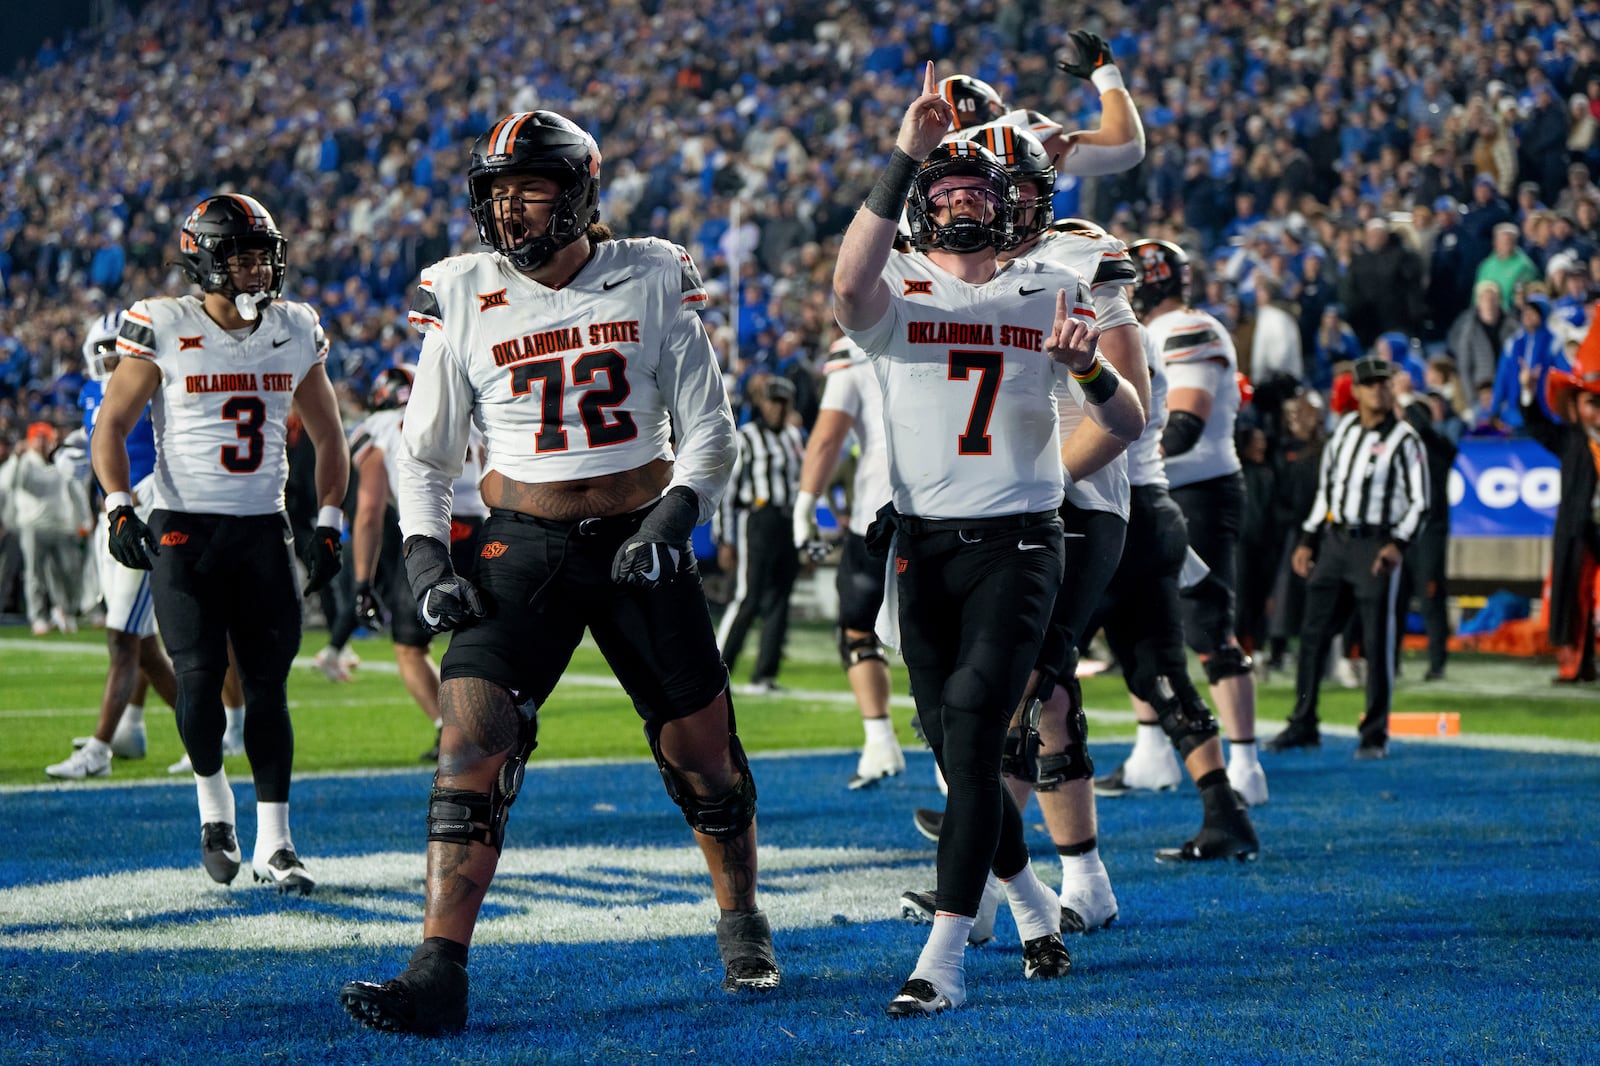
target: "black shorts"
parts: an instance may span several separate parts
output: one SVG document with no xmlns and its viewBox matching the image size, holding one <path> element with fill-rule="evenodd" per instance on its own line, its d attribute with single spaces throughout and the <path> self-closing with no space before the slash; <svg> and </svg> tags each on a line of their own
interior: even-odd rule
<svg viewBox="0 0 1600 1066">
<path fill-rule="evenodd" d="M 1183 594 L 1186 639 L 1192 651 L 1208 655 L 1234 638 L 1236 620 L 1237 554 L 1247 496 L 1242 472 L 1237 472 L 1169 490 L 1172 498 L 1182 510 L 1188 527 L 1189 544 L 1211 569 L 1207 577 Z"/>
<path fill-rule="evenodd" d="M 839 602 L 838 623 L 841 628 L 869 633 L 874 631 L 878 614 L 884 599 L 887 569 L 885 558 L 870 555 L 861 535 L 846 531 L 841 542 L 842 551 L 836 578 L 836 588 Z"/>
<path fill-rule="evenodd" d="M 151 589 L 163 641 L 178 673 L 208 671 L 220 676 L 228 667 L 227 646 L 230 636 L 243 675 L 255 683 L 279 685 L 285 681 L 300 645 L 302 621 L 300 588 L 292 557 L 293 537 L 286 515 L 231 516 L 172 512 L 158 509 L 151 515 L 150 526 L 161 547 L 154 560 Z"/>
<path fill-rule="evenodd" d="M 625 539 L 637 530 L 648 510 L 576 523 L 553 522 L 497 508 L 483 525 L 475 583 L 483 595 L 488 617 L 455 633 L 441 663 L 441 678 L 483 678 L 511 690 L 519 702 L 530 699 L 541 706 L 558 683 L 587 627 L 642 718 L 649 722 L 671 721 L 701 710 L 726 688 L 727 680 L 693 554 L 686 550 L 680 573 L 671 583 L 652 589 L 618 585 L 609 576 L 614 555 Z"/>
<path fill-rule="evenodd" d="M 481 543 L 482 528 L 485 521 L 482 517 L 453 515 L 450 524 L 450 556 L 456 573 L 469 581 L 474 580 Z"/>
</svg>

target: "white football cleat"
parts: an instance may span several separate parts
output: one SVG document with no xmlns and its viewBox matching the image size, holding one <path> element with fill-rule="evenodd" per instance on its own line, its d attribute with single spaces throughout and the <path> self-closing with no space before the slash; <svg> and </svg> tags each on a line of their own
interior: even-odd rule
<svg viewBox="0 0 1600 1066">
<path fill-rule="evenodd" d="M 1171 745 L 1163 744 L 1142 752 L 1136 749 L 1114 772 L 1094 780 L 1094 794 L 1103 797 L 1117 797 L 1132 791 L 1166 791 L 1175 789 L 1182 783 L 1184 772 Z"/>
<path fill-rule="evenodd" d="M 254 881 L 274 884 L 280 893 L 310 894 L 316 883 L 308 874 L 304 865 L 291 847 L 277 850 L 264 862 L 257 860 L 251 864 Z"/>
<path fill-rule="evenodd" d="M 109 777 L 111 773 L 111 762 L 109 752 L 98 756 L 92 755 L 87 747 L 76 750 L 65 761 L 45 767 L 45 772 L 52 777 L 65 780 L 82 780 L 86 778 L 102 778 Z"/>
<path fill-rule="evenodd" d="M 330 682 L 338 683 L 351 681 L 351 675 L 341 661 L 342 657 L 340 651 L 328 646 L 318 652 L 314 658 L 314 666 L 322 672 Z"/>
<path fill-rule="evenodd" d="M 339 665 L 343 668 L 346 674 L 352 677 L 361 662 L 359 655 L 355 652 L 351 646 L 347 645 L 340 651 L 338 658 Z"/>
<path fill-rule="evenodd" d="M 109 744 L 112 752 L 117 758 L 132 759 L 144 759 L 147 753 L 147 729 L 143 720 L 132 724 L 124 714 L 113 734 Z"/>
<path fill-rule="evenodd" d="M 856 790 L 874 786 L 880 779 L 897 775 L 904 771 L 906 766 L 905 757 L 897 739 L 891 739 L 885 742 L 870 741 L 865 744 L 859 757 L 855 774 L 848 782 L 849 789 Z"/>
</svg>

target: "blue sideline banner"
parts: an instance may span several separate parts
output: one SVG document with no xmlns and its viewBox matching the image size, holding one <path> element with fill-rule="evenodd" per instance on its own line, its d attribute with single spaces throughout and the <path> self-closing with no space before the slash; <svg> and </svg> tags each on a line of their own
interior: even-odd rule
<svg viewBox="0 0 1600 1066">
<path fill-rule="evenodd" d="M 1480 440 L 1468 438 L 1463 439 L 1449 478 L 1449 491 L 1452 537 L 1550 537 L 1560 493 L 1559 464 L 1554 456 L 1533 440 Z"/>
</svg>

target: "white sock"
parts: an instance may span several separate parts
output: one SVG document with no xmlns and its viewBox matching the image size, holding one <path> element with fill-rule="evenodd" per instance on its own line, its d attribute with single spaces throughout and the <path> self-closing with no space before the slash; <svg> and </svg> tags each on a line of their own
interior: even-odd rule
<svg viewBox="0 0 1600 1066">
<path fill-rule="evenodd" d="M 263 865 L 277 850 L 293 847 L 289 831 L 289 802 L 261 802 L 256 803 L 257 830 L 253 862 Z"/>
<path fill-rule="evenodd" d="M 216 773 L 208 777 L 194 773 L 196 783 L 201 823 L 223 822 L 233 825 L 236 820 L 235 801 L 224 770 L 219 769 Z"/>
<path fill-rule="evenodd" d="M 968 935 L 974 921 L 972 917 L 956 915 L 941 911 L 936 914 L 931 932 L 910 978 L 926 980 L 951 999 L 953 1006 L 961 1006 L 965 1000 L 964 971 L 964 956 Z"/>
<path fill-rule="evenodd" d="M 880 718 L 867 718 L 862 720 L 866 744 L 887 744 L 894 743 L 896 739 L 891 718 L 887 717 Z"/>
<path fill-rule="evenodd" d="M 1159 724 L 1138 723 L 1134 748 L 1130 757 L 1134 759 L 1160 758 L 1162 749 L 1170 743 Z"/>
<path fill-rule="evenodd" d="M 1228 769 L 1248 770 L 1259 764 L 1257 746 L 1254 742 L 1242 744 L 1230 742 Z"/>
<path fill-rule="evenodd" d="M 1025 943 L 1043 936 L 1060 931 L 1060 904 L 1058 896 L 1037 877 L 1030 863 L 1010 879 L 1002 879 L 1021 940 Z"/>
<path fill-rule="evenodd" d="M 97 761 L 103 761 L 110 757 L 111 751 L 109 744 L 91 736 L 86 741 L 82 750 Z"/>
<path fill-rule="evenodd" d="M 137 726 L 143 723 L 145 710 L 144 705 L 130 703 L 125 706 L 122 718 L 119 721 L 119 726 L 124 725 L 131 727 Z"/>
<path fill-rule="evenodd" d="M 1078 883 L 1103 871 L 1104 867 L 1096 847 L 1081 855 L 1060 855 L 1063 871 L 1063 886 Z"/>
<path fill-rule="evenodd" d="M 1005 897 L 1003 886 L 997 877 L 990 873 L 987 878 L 977 914 L 969 931 L 969 941 L 984 941 L 992 937 L 994 925 L 1000 901 Z"/>
<path fill-rule="evenodd" d="M 225 707 L 226 725 L 226 732 L 230 735 L 242 738 L 243 720 L 245 713 L 245 707 Z"/>
<path fill-rule="evenodd" d="M 442 730 L 442 717 L 440 718 L 433 719 L 433 725 L 436 730 Z"/>
</svg>

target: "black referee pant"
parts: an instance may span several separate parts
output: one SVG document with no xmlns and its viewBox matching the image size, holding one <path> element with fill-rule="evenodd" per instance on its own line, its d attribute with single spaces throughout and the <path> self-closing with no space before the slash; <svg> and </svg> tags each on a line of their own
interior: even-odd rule
<svg viewBox="0 0 1600 1066">
<path fill-rule="evenodd" d="M 1447 567 L 1449 525 L 1447 520 L 1441 522 L 1425 521 L 1405 554 L 1405 565 L 1402 575 L 1398 605 L 1402 619 L 1414 594 L 1418 600 L 1428 644 L 1429 674 L 1442 675 L 1446 664 L 1449 637 Z M 1406 627 L 1399 624 L 1396 639 L 1397 645 Z"/>
<path fill-rule="evenodd" d="M 1353 609 L 1359 613 L 1363 644 L 1368 662 L 1366 711 L 1360 723 L 1361 744 L 1371 746 L 1386 742 L 1395 663 L 1394 628 L 1400 568 L 1385 575 L 1374 575 L 1373 568 L 1379 549 L 1391 539 L 1388 531 L 1380 528 L 1353 530 L 1335 526 L 1324 532 L 1313 572 L 1307 582 L 1305 614 L 1297 666 L 1297 700 L 1290 718 L 1290 728 L 1309 732 L 1316 729 L 1319 685 L 1333 637 L 1341 632 Z"/>
<path fill-rule="evenodd" d="M 791 507 L 767 506 L 740 512 L 737 521 L 737 543 L 736 589 L 719 626 L 718 641 L 730 677 L 750 628 L 758 616 L 761 620 L 761 635 L 752 681 L 776 679 L 781 662 L 787 633 L 790 597 L 801 566 L 793 541 Z"/>
</svg>

